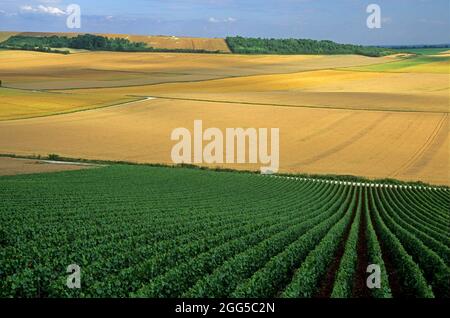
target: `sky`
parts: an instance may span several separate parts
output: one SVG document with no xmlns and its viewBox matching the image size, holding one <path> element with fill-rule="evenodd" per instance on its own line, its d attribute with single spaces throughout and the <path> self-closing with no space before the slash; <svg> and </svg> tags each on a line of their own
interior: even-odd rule
<svg viewBox="0 0 450 318">
<path fill-rule="evenodd" d="M 82 32 L 209 37 L 243 36 L 271 38 L 308 38 L 320 40 L 331 40 L 342 43 L 374 45 L 450 44 L 450 0 L 253 0 L 129 0 L 123 1 L 99 0 L 0 0 L 0 31 Z M 66 24 L 68 15 L 67 8 L 68 4 L 79 4 L 81 11 L 81 29 L 69 29 Z M 381 10 L 381 28 L 372 29 L 368 28 L 366 22 L 369 15 L 366 11 L 368 4 L 378 4 Z"/>
</svg>

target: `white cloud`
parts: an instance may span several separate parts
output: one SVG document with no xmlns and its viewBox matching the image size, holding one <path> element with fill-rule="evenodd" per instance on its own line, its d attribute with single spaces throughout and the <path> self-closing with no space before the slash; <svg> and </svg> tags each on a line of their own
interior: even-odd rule
<svg viewBox="0 0 450 318">
<path fill-rule="evenodd" d="M 211 23 L 232 23 L 237 21 L 237 19 L 236 18 L 230 17 L 224 19 L 220 19 L 213 17 L 211 17 L 207 20 Z"/>
<path fill-rule="evenodd" d="M 52 15 L 59 16 L 63 15 L 67 15 L 67 12 L 63 10 L 56 7 L 40 5 L 36 7 L 35 7 L 28 5 L 24 5 L 20 7 L 21 12 L 35 13 Z"/>
</svg>

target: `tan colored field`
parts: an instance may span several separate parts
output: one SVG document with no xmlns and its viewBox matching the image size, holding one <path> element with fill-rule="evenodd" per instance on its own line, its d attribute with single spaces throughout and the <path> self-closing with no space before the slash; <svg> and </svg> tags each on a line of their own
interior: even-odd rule
<svg viewBox="0 0 450 318">
<path fill-rule="evenodd" d="M 154 48 L 169 49 L 190 49 L 195 50 L 218 51 L 226 53 L 230 52 L 229 48 L 224 39 L 220 38 L 204 38 L 186 37 L 164 36 L 128 35 L 130 34 L 109 34 L 93 33 L 95 34 L 111 38 L 125 38 L 135 42 L 143 42 Z M 0 42 L 6 40 L 11 36 L 15 35 L 36 36 L 50 36 L 54 35 L 61 36 L 74 37 L 81 33 L 74 33 L 68 32 L 64 33 L 60 32 L 56 33 L 52 32 L 0 32 Z"/>
<path fill-rule="evenodd" d="M 204 50 L 213 52 L 218 51 L 226 53 L 230 53 L 230 50 L 224 39 L 220 38 L 203 38 L 187 37 L 165 36 L 153 36 L 131 35 L 109 34 L 104 35 L 111 38 L 122 37 L 126 38 L 131 41 L 136 42 L 142 42 L 146 43 L 150 46 L 155 48 L 170 49 L 181 49 L 200 50 Z"/>
<path fill-rule="evenodd" d="M 0 120 L 69 112 L 59 116 L 0 121 L 0 153 L 31 154 L 45 155 L 53 153 L 69 157 L 159 163 L 171 163 L 170 154 L 173 144 L 170 140 L 170 132 L 177 127 L 192 127 L 194 119 L 202 119 L 205 127 L 253 127 L 280 128 L 281 171 L 288 172 L 359 175 L 374 178 L 396 178 L 404 180 L 420 180 L 437 184 L 450 184 L 449 147 L 449 74 L 357 70 L 341 69 L 350 66 L 374 65 L 375 69 L 389 69 L 392 61 L 397 61 L 398 57 L 372 58 L 356 56 L 251 56 L 203 54 L 135 53 L 90 52 L 67 55 L 15 51 L 0 54 L 0 78 L 7 86 L 27 88 L 32 90 L 0 89 Z M 232 169 L 259 169 L 257 165 L 231 165 Z M 119 105 L 79 112 L 72 112 L 120 103 Z M 157 99 L 126 103 L 149 96 Z M 64 90 L 76 87 L 98 87 L 91 88 Z M 33 91 L 40 88 L 48 88 L 53 90 Z"/>
<path fill-rule="evenodd" d="M 66 55 L 24 51 L 0 51 L 0 78 L 3 82 L 3 86 L 27 89 L 58 89 L 96 87 L 106 87 L 140 85 L 174 82 L 187 82 L 230 77 L 264 74 L 290 73 L 310 70 L 382 63 L 396 59 L 392 57 L 374 58 L 359 56 L 257 56 L 202 54 L 154 53 L 91 52 Z"/>
<path fill-rule="evenodd" d="M 150 96 L 194 100 L 260 104 L 284 106 L 319 107 L 354 109 L 409 111 L 434 112 L 449 112 L 449 76 L 445 74 L 426 74 L 402 73 L 362 72 L 334 70 L 322 70 L 288 74 L 262 75 L 214 80 L 190 83 L 176 83 L 146 86 L 122 88 L 113 88 L 97 90 L 79 90 L 87 94 L 99 93 L 108 94 Z"/>
<path fill-rule="evenodd" d="M 140 99 L 134 97 L 120 97 L 101 94 L 87 94 L 72 92 L 69 94 L 58 92 L 30 91 L 12 89 L 0 88 L 0 121 L 4 120 L 13 119 L 35 117 L 69 112 L 109 106 L 119 103 L 126 103 Z"/>
<path fill-rule="evenodd" d="M 0 42 L 2 42 L 6 40 L 10 37 L 18 34 L 18 32 L 0 32 Z"/>
<path fill-rule="evenodd" d="M 171 163 L 170 152 L 174 142 L 170 141 L 170 132 L 177 127 L 192 128 L 194 119 L 202 119 L 205 127 L 217 127 L 223 129 L 230 127 L 280 127 L 280 171 L 332 174 L 350 174 L 367 176 L 373 178 L 393 177 L 404 180 L 421 180 L 437 184 L 449 184 L 449 121 L 448 114 L 380 112 L 279 107 L 197 102 L 191 101 L 151 100 L 122 107 L 113 107 L 58 116 L 4 122 L 0 123 L 0 148 L 2 152 L 21 154 L 40 154 L 57 153 L 64 156 L 114 160 L 125 160 L 138 162 Z M 257 169 L 256 165 L 230 165 L 234 168 Z"/>
<path fill-rule="evenodd" d="M 63 164 L 59 164 L 46 162 L 41 160 L 25 159 L 2 157 L 0 157 L 0 176 L 11 175 L 25 174 L 40 173 L 45 173 L 62 171 L 77 170 L 91 168 L 94 166 L 85 165 Z"/>
</svg>

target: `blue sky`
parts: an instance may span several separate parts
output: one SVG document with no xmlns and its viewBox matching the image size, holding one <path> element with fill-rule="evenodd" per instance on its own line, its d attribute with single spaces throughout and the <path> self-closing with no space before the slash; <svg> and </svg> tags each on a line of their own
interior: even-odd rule
<svg viewBox="0 0 450 318">
<path fill-rule="evenodd" d="M 82 16 L 82 28 L 75 31 L 86 32 L 140 34 L 210 37 L 222 37 L 233 35 L 286 38 L 286 37 L 324 39 L 333 40 L 342 43 L 351 43 L 377 45 L 386 44 L 427 44 L 450 43 L 450 0 L 261 0 L 130 0 L 124 1 L 88 0 L 0 0 L 0 31 L 73 31 L 66 27 L 66 6 L 72 3 L 80 5 Z M 366 7 L 373 2 L 381 7 L 382 29 L 369 29 L 366 25 L 367 16 Z"/>
</svg>

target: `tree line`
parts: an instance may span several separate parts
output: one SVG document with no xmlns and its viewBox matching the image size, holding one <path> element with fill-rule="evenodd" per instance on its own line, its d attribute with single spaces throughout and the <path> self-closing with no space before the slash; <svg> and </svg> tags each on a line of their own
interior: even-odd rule
<svg viewBox="0 0 450 318">
<path fill-rule="evenodd" d="M 133 52 L 166 52 L 189 53 L 221 53 L 218 51 L 212 51 L 188 49 L 165 49 L 149 47 L 145 42 L 133 42 L 124 38 L 110 38 L 102 36 L 89 34 L 83 34 L 75 37 L 59 36 L 55 35 L 49 36 L 30 36 L 18 35 L 12 36 L 8 39 L 0 44 L 0 48 L 14 49 L 19 50 L 31 50 L 36 51 L 67 54 L 71 52 L 67 50 L 58 50 L 58 48 L 62 48 L 83 49 L 93 51 L 110 51 Z"/>
<path fill-rule="evenodd" d="M 50 52 L 54 52 L 53 48 L 67 48 L 93 50 L 114 51 L 144 51 L 148 49 L 146 43 L 140 42 L 132 42 L 127 39 L 121 38 L 109 38 L 102 36 L 87 34 L 83 34 L 75 37 L 59 36 L 54 35 L 50 36 L 43 36 L 41 37 L 20 35 L 12 36 L 0 45 L 5 48 L 39 50 Z"/>
<path fill-rule="evenodd" d="M 353 54 L 376 57 L 393 54 L 394 53 L 391 49 L 384 48 L 346 44 L 340 44 L 327 40 L 322 40 L 320 41 L 308 39 L 281 39 L 249 38 L 237 36 L 235 37 L 227 37 L 226 41 L 231 51 L 238 54 L 323 54 L 327 55 L 334 54 Z"/>
</svg>

